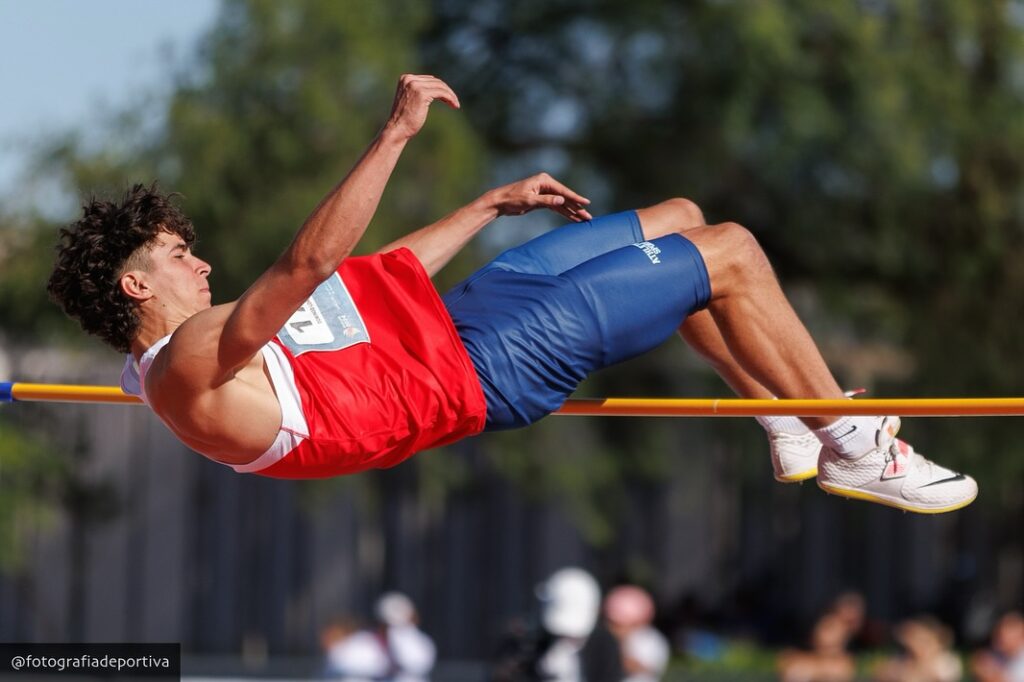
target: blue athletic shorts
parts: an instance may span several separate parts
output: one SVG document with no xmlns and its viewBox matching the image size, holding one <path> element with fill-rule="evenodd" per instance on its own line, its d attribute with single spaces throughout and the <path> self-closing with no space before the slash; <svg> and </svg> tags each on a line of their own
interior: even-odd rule
<svg viewBox="0 0 1024 682">
<path fill-rule="evenodd" d="M 443 299 L 479 376 L 487 403 L 487 431 L 527 426 L 560 407 L 589 373 L 647 352 L 670 337 L 688 315 L 706 306 L 711 294 L 709 278 L 701 255 L 690 241 L 676 234 L 645 242 L 636 213 L 631 211 L 567 225 L 507 251 L 449 291 Z"/>
</svg>

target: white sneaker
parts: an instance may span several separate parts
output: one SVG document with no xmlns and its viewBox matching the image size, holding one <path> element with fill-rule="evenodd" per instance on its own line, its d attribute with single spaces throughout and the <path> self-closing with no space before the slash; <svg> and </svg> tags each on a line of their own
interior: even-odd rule
<svg viewBox="0 0 1024 682">
<path fill-rule="evenodd" d="M 819 453 L 822 449 L 822 444 L 813 432 L 809 431 L 802 434 L 791 434 L 782 432 L 768 433 L 772 466 L 775 480 L 785 483 L 800 482 L 817 476 Z"/>
<path fill-rule="evenodd" d="M 780 433 L 768 433 L 772 466 L 775 480 L 785 483 L 801 482 L 817 476 L 818 470 L 818 458 L 823 445 L 813 432 L 807 431 L 801 434 Z M 867 391 L 863 388 L 844 391 L 844 397 L 852 398 Z"/>
<path fill-rule="evenodd" d="M 977 497 L 978 489 L 974 479 L 937 465 L 914 451 L 911 446 L 895 437 L 900 425 L 899 417 L 886 417 L 876 437 L 877 446 L 863 455 L 854 459 L 842 457 L 828 448 L 822 448 L 818 466 L 818 485 L 827 492 L 845 497 L 866 500 L 913 512 L 929 514 L 948 512 L 967 506 Z"/>
</svg>

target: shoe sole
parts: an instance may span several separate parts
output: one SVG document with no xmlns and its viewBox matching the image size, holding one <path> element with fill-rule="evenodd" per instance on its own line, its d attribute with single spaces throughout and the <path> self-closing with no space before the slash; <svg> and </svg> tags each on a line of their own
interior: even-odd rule
<svg viewBox="0 0 1024 682">
<path fill-rule="evenodd" d="M 818 472 L 817 466 L 813 468 L 793 474 L 783 475 L 775 475 L 774 477 L 776 481 L 783 483 L 794 483 L 806 481 L 817 476 Z"/>
<path fill-rule="evenodd" d="M 950 512 L 966 507 L 977 498 L 977 493 L 969 499 L 944 507 L 916 507 L 906 502 L 888 497 L 876 495 L 865 491 L 838 487 L 823 483 L 819 479 L 818 486 L 827 493 L 851 499 L 863 500 L 880 504 L 905 511 L 922 514 L 938 514 Z"/>
</svg>

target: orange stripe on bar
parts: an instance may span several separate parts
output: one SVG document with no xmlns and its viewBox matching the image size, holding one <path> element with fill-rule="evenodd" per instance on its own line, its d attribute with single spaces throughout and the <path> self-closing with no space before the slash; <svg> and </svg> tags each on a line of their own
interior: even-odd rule
<svg viewBox="0 0 1024 682">
<path fill-rule="evenodd" d="M 932 398 L 800 400 L 630 398 L 570 399 L 556 414 L 584 416 L 632 416 L 681 417 L 782 415 L 819 416 L 897 414 L 904 416 L 1024 416 L 1024 398 Z M 45 384 L 12 383 L 10 392 L 15 401 L 141 404 L 137 397 L 124 394 L 119 387 Z"/>
</svg>

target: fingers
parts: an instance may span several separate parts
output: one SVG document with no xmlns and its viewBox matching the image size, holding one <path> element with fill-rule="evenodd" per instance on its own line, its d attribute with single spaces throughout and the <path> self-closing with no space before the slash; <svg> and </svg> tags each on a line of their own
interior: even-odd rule
<svg viewBox="0 0 1024 682">
<path fill-rule="evenodd" d="M 577 207 L 568 206 L 568 208 L 572 213 L 572 218 L 578 222 L 581 222 L 585 220 L 593 220 L 594 218 L 587 209 L 581 206 Z"/>
<path fill-rule="evenodd" d="M 535 177 L 540 184 L 542 189 L 558 194 L 562 195 L 581 206 L 589 204 L 590 200 L 577 193 L 558 181 L 547 173 L 540 173 Z"/>
<path fill-rule="evenodd" d="M 386 128 L 406 141 L 419 133 L 426 121 L 430 106 L 435 100 L 439 100 L 458 110 L 461 106 L 457 96 L 447 84 L 434 76 L 424 75 L 405 74 L 400 77 L 388 122 Z"/>
<path fill-rule="evenodd" d="M 590 200 L 571 189 L 546 173 L 541 173 L 528 180 L 536 184 L 536 191 L 542 196 L 556 197 L 560 200 L 555 203 L 547 203 L 546 206 L 575 222 L 580 222 L 594 219 L 586 208 Z"/>
<path fill-rule="evenodd" d="M 571 215 L 567 216 L 578 222 L 593 220 L 593 217 L 587 209 L 575 202 L 569 201 L 563 206 Z"/>
<path fill-rule="evenodd" d="M 538 204 L 545 206 L 549 208 L 557 209 L 565 204 L 565 198 L 558 195 L 547 195 L 539 195 L 536 200 Z"/>
<path fill-rule="evenodd" d="M 550 209 L 574 222 L 581 222 L 593 219 L 591 215 L 585 210 L 574 206 L 569 203 L 564 203 L 557 206 L 549 206 Z"/>
<path fill-rule="evenodd" d="M 426 84 L 416 88 L 415 92 L 420 95 L 429 99 L 430 101 L 439 100 L 444 102 L 456 110 L 461 107 L 459 100 L 453 91 L 446 85 Z"/>
<path fill-rule="evenodd" d="M 584 209 L 574 206 L 570 203 L 566 203 L 553 209 L 553 210 L 574 222 L 579 222 L 588 221 L 593 219 L 592 215 Z"/>
<path fill-rule="evenodd" d="M 538 196 L 536 200 L 537 204 L 545 207 L 557 213 L 574 222 L 581 222 L 587 220 L 592 220 L 592 216 L 588 211 L 575 201 L 567 199 L 563 196 L 556 194 L 546 194 Z"/>
<path fill-rule="evenodd" d="M 536 182 L 540 193 L 554 195 L 565 200 L 552 209 L 577 223 L 586 220 L 592 220 L 592 216 L 586 208 L 590 200 L 576 192 L 546 173 L 541 173 L 530 179 Z"/>
<path fill-rule="evenodd" d="M 450 106 L 457 109 L 461 107 L 458 97 L 450 87 L 443 81 L 435 76 L 429 75 L 403 74 L 399 82 L 399 89 L 421 94 L 428 97 L 432 100 L 436 99 L 444 102 Z"/>
</svg>

